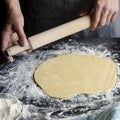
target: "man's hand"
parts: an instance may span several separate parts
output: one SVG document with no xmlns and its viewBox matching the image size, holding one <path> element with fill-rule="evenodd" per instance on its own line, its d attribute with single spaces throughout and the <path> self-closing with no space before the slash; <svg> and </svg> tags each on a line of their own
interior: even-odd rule
<svg viewBox="0 0 120 120">
<path fill-rule="evenodd" d="M 20 8 L 18 0 L 15 3 L 15 0 L 12 4 L 10 0 L 8 0 L 9 2 L 7 4 L 8 17 L 5 25 L 3 30 L 1 34 L 0 46 L 1 50 L 7 59 L 12 62 L 13 61 L 13 57 L 11 56 L 7 56 L 6 53 L 6 49 L 14 45 L 21 44 L 19 45 L 26 46 L 27 44 L 27 39 L 23 29 L 24 23 L 24 19 L 21 11 Z M 24 54 L 27 52 L 24 52 L 20 54 Z"/>
<path fill-rule="evenodd" d="M 111 22 L 115 21 L 116 17 L 117 19 L 119 8 L 119 0 L 95 0 L 94 8 L 94 12 L 92 18 L 92 20 L 91 29 L 94 30 L 98 28 L 103 27 L 105 25 L 107 25 Z"/>
</svg>

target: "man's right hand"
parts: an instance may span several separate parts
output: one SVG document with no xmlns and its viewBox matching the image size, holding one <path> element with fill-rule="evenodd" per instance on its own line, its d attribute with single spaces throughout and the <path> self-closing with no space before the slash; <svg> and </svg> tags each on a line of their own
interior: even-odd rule
<svg viewBox="0 0 120 120">
<path fill-rule="evenodd" d="M 27 44 L 27 39 L 25 34 L 24 31 L 23 26 L 24 28 L 24 19 L 20 8 L 19 1 L 17 0 L 16 3 L 14 1 L 12 4 L 10 0 L 8 0 L 9 2 L 7 3 L 7 7 L 8 15 L 6 23 L 1 34 L 0 47 L 1 50 L 7 59 L 12 62 L 13 61 L 13 57 L 11 56 L 7 56 L 6 52 L 7 48 L 8 48 L 15 45 L 19 44 L 23 46 L 26 46 Z M 26 54 L 26 52 L 23 52 L 18 55 L 22 54 Z"/>
</svg>

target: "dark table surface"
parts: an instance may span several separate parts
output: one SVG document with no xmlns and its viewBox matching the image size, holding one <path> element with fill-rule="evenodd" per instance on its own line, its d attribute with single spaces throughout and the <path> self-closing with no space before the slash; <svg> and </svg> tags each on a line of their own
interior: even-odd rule
<svg viewBox="0 0 120 120">
<path fill-rule="evenodd" d="M 120 65 L 120 39 L 112 39 L 84 38 L 86 39 L 67 40 L 63 40 L 47 45 L 24 56 L 18 57 L 16 57 L 14 62 L 13 63 L 7 62 L 6 63 L 2 57 L 0 57 L 0 92 L 3 93 L 9 93 L 18 98 L 23 104 L 23 109 L 22 114 L 20 118 L 20 120 L 41 120 L 52 119 L 65 118 L 72 119 L 77 116 L 80 117 L 85 116 L 89 114 L 93 114 L 93 113 L 102 111 L 103 109 L 111 104 L 120 100 L 120 83 L 119 79 L 120 73 L 119 69 Z M 49 58 L 64 54 L 68 54 L 66 53 L 79 54 L 87 54 L 100 56 L 111 59 L 117 63 L 118 70 L 117 73 L 117 82 L 115 87 L 111 90 L 103 93 L 95 94 L 82 94 L 66 99 L 57 99 L 51 98 L 48 96 L 35 84 L 33 76 L 35 70 L 40 63 L 48 59 Z"/>
</svg>

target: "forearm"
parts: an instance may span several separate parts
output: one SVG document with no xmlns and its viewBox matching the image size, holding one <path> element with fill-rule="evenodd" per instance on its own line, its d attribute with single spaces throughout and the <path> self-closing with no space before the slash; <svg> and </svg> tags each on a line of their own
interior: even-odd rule
<svg viewBox="0 0 120 120">
<path fill-rule="evenodd" d="M 5 0 L 6 7 L 8 14 L 12 12 L 17 14 L 21 14 L 21 10 L 19 0 Z"/>
</svg>

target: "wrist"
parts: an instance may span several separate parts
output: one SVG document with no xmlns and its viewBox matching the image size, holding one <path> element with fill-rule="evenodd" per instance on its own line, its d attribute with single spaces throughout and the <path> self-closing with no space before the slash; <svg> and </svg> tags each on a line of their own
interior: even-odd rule
<svg viewBox="0 0 120 120">
<path fill-rule="evenodd" d="M 5 0 L 6 8 L 8 15 L 10 15 L 12 13 L 17 14 L 21 14 L 21 10 L 19 2 L 19 0 Z"/>
</svg>

